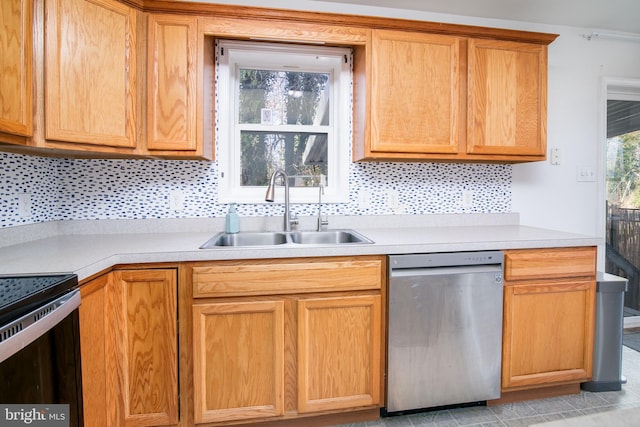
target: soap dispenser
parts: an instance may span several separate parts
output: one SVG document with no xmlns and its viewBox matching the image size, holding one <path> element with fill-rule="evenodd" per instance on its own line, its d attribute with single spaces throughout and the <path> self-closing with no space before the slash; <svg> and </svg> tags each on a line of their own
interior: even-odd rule
<svg viewBox="0 0 640 427">
<path fill-rule="evenodd" d="M 238 216 L 235 203 L 231 203 L 229 207 L 229 211 L 226 215 L 225 222 L 225 231 L 228 233 L 239 233 L 239 216 Z"/>
</svg>

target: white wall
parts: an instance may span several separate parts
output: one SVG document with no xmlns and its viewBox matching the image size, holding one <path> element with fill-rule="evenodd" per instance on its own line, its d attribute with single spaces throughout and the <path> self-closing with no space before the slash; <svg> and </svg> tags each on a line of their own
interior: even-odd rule
<svg viewBox="0 0 640 427">
<path fill-rule="evenodd" d="M 604 236 L 604 178 L 605 98 L 603 88 L 605 78 L 618 77 L 640 79 L 640 42 L 594 39 L 590 41 L 581 36 L 588 30 L 572 28 L 558 28 L 560 36 L 549 48 L 548 148 L 558 147 L 561 154 L 561 165 L 555 166 L 548 162 L 518 165 L 513 168 L 513 209 L 520 212 L 522 223 L 600 236 Z M 576 182 L 577 170 L 581 166 L 591 167 L 597 173 L 595 182 Z"/>
</svg>

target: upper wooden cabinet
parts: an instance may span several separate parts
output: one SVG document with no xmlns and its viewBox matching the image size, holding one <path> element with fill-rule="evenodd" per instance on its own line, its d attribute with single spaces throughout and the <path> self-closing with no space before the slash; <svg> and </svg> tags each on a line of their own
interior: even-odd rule
<svg viewBox="0 0 640 427">
<path fill-rule="evenodd" d="M 468 43 L 468 89 L 467 152 L 473 154 L 524 156 L 528 158 L 536 155 L 543 161 L 546 151 L 547 89 L 547 47 L 542 45 L 492 40 L 477 40 L 471 39 Z"/>
<path fill-rule="evenodd" d="M 45 3 L 45 120 L 47 141 L 58 141 L 92 147 L 91 150 L 101 150 L 105 147 L 124 149 L 134 150 L 137 142 L 136 89 L 137 80 L 136 63 L 136 13 L 134 9 L 114 0 L 50 0 Z M 51 142 L 51 147 L 78 149 L 78 147 Z"/>
<path fill-rule="evenodd" d="M 370 155 L 377 153 L 458 153 L 460 115 L 460 49 L 461 41 L 459 37 L 381 30 L 372 32 L 370 86 L 371 101 L 370 126 Z"/>
<path fill-rule="evenodd" d="M 147 128 L 146 149 L 156 154 L 184 154 L 203 155 L 203 141 L 197 138 L 196 85 L 196 33 L 197 17 L 166 15 L 150 15 L 148 21 L 147 104 Z"/>
<path fill-rule="evenodd" d="M 547 45 L 541 42 L 528 43 L 398 31 L 372 30 L 371 42 L 367 47 L 355 50 L 355 97 L 354 160 L 441 160 L 514 162 L 544 160 L 546 156 Z"/>
<path fill-rule="evenodd" d="M 353 47 L 354 71 L 353 160 L 426 160 L 512 162 L 544 160 L 546 153 L 546 124 L 547 46 L 557 36 L 548 34 L 409 20 L 199 3 L 111 0 L 6 0 L 0 9 L 0 48 L 3 52 L 0 88 L 0 142 L 71 152 L 85 156 L 161 156 L 179 158 L 213 158 L 215 79 L 215 63 L 212 46 L 214 38 L 251 39 Z"/>
<path fill-rule="evenodd" d="M 32 95 L 33 67 L 32 29 L 33 23 L 33 2 L 29 0 L 3 0 L 0 6 L 0 49 L 2 56 L 0 63 L 0 73 L 2 77 L 0 81 L 0 133 L 22 136 L 32 136 L 33 99 Z"/>
</svg>

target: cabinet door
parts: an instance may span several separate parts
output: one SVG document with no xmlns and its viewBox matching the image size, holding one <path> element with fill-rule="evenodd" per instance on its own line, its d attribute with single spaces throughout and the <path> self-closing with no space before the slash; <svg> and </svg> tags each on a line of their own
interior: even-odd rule
<svg viewBox="0 0 640 427">
<path fill-rule="evenodd" d="M 465 125 L 460 122 L 460 39 L 456 37 L 396 31 L 374 30 L 372 34 L 371 55 L 371 135 L 370 150 L 375 158 L 375 153 L 457 153 L 460 127 Z"/>
<path fill-rule="evenodd" d="M 121 379 L 117 368 L 114 342 L 118 325 L 114 322 L 115 302 L 113 296 L 110 273 L 95 279 L 81 287 L 81 304 L 79 308 L 79 320 L 80 334 L 84 427 L 117 427 L 121 426 L 122 408 L 117 403 L 117 390 L 121 390 L 118 383 Z"/>
<path fill-rule="evenodd" d="M 136 143 L 135 115 L 136 95 L 136 19 L 135 10 L 115 0 L 51 0 L 46 2 L 45 43 L 45 99 L 46 139 L 92 145 L 94 150 L 99 146 L 134 148 Z"/>
<path fill-rule="evenodd" d="M 33 72 L 33 47 L 32 42 L 33 2 L 29 0 L 3 0 L 0 6 L 0 51 L 2 55 L 0 62 L 0 120 L 0 132 L 23 136 L 32 136 L 33 101 L 32 96 Z"/>
<path fill-rule="evenodd" d="M 159 15 L 150 15 L 148 25 L 148 59 L 147 150 L 152 151 L 185 151 L 194 154 L 198 148 L 196 136 L 196 18 L 187 16 Z"/>
<path fill-rule="evenodd" d="M 595 280 L 572 281 L 568 280 L 505 286 L 503 338 L 503 360 L 502 389 L 558 383 L 567 383 L 587 380 L 591 377 L 594 324 Z"/>
<path fill-rule="evenodd" d="M 215 422 L 271 417 L 282 415 L 284 406 L 284 302 L 279 300 L 194 304 L 193 309 L 194 406 L 196 423 Z"/>
<path fill-rule="evenodd" d="M 117 360 L 121 363 L 120 370 L 123 375 L 124 418 L 126 426 L 159 426 L 174 425 L 178 423 L 177 348 L 177 275 L 175 270 L 126 270 L 113 272 L 114 291 L 120 302 L 120 309 L 116 314 L 116 323 L 123 326 L 116 342 L 118 350 Z"/>
<path fill-rule="evenodd" d="M 83 385 L 84 425 L 99 427 L 144 426 L 163 426 L 178 424 L 177 345 L 177 286 L 176 271 L 172 269 L 148 270 L 122 270 L 101 276 L 81 288 L 82 302 L 80 309 L 80 331 Z"/>
<path fill-rule="evenodd" d="M 377 295 L 363 295 L 326 298 L 301 299 L 298 303 L 298 412 L 302 413 L 376 405 L 380 403 L 381 343 L 381 297 Z"/>
<path fill-rule="evenodd" d="M 537 155 L 543 158 L 546 154 L 547 77 L 547 46 L 543 45 L 491 40 L 477 40 L 471 39 L 468 43 L 468 81 L 467 152 L 474 154 L 519 155 Z"/>
</svg>

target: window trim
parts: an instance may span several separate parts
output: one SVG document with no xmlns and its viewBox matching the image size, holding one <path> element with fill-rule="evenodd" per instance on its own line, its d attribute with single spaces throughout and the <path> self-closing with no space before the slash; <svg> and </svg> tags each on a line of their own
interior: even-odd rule
<svg viewBox="0 0 640 427">
<path fill-rule="evenodd" d="M 242 203 L 266 203 L 263 198 L 267 187 L 239 187 L 239 175 L 234 178 L 231 172 L 240 170 L 240 148 L 239 141 L 223 143 L 225 141 L 232 141 L 232 132 L 243 127 L 234 122 L 238 114 L 238 89 L 237 80 L 239 59 L 245 59 L 253 55 L 261 55 L 259 64 L 246 62 L 241 62 L 241 66 L 277 67 L 272 55 L 263 54 L 280 53 L 290 55 L 303 65 L 302 71 L 328 72 L 328 67 L 313 67 L 306 65 L 301 58 L 305 55 L 334 57 L 334 61 L 339 58 L 332 73 L 330 121 L 333 125 L 333 141 L 329 135 L 328 154 L 328 182 L 323 195 L 323 202 L 336 203 L 345 203 L 349 201 L 349 169 L 351 157 L 352 91 L 352 56 L 349 48 L 308 45 L 297 45 L 248 41 L 216 40 L 216 51 L 215 102 L 216 108 L 215 127 L 216 147 L 219 173 L 218 186 L 218 202 L 225 203 L 235 202 Z M 290 193 L 291 203 L 316 203 L 318 199 L 318 187 L 297 188 L 292 186 Z M 276 191 L 276 201 L 281 202 L 284 198 L 284 191 Z M 305 130 L 316 130 L 315 126 L 305 126 Z M 265 126 L 265 130 L 276 130 L 271 126 Z M 222 108 L 226 105 L 232 108 Z"/>
</svg>

